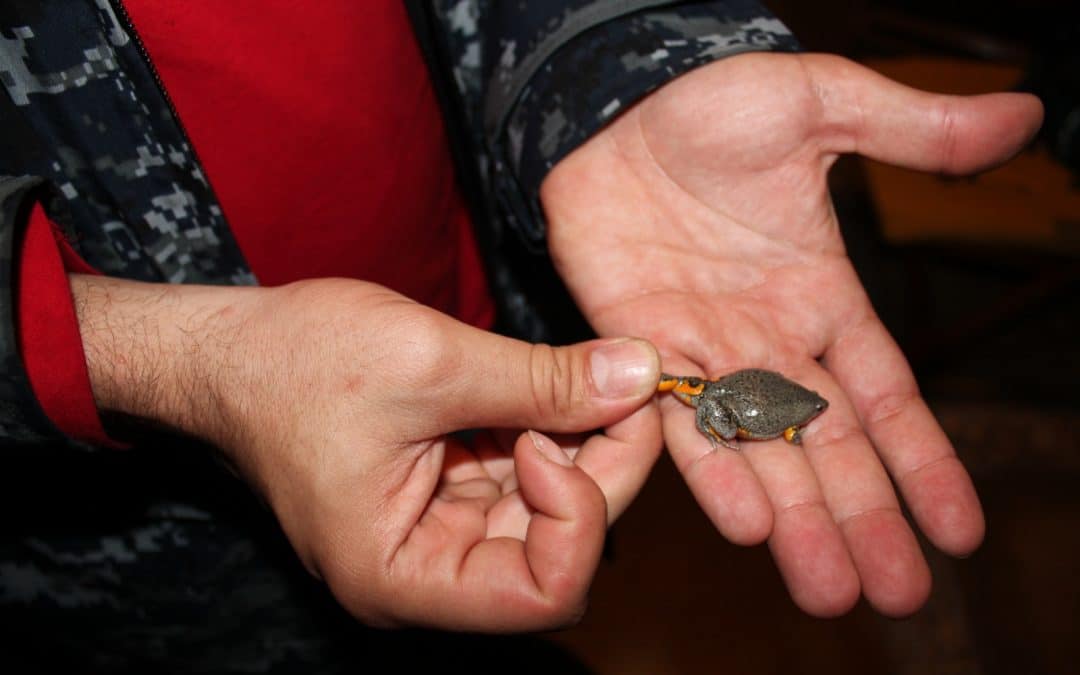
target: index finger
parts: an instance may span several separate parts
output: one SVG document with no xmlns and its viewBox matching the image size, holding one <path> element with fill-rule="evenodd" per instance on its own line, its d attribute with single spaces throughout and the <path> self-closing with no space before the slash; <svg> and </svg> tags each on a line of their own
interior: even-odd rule
<svg viewBox="0 0 1080 675">
<path fill-rule="evenodd" d="M 374 594 L 398 622 L 449 629 L 486 632 L 531 631 L 555 628 L 574 622 L 583 613 L 588 588 L 600 559 L 607 525 L 605 497 L 594 481 L 552 440 L 537 433 L 522 434 L 516 442 L 514 456 L 522 494 L 529 509 L 524 540 L 492 529 L 491 513 L 477 508 L 477 500 L 432 500 L 425 514 L 393 556 L 378 588 L 365 590 Z"/>
</svg>

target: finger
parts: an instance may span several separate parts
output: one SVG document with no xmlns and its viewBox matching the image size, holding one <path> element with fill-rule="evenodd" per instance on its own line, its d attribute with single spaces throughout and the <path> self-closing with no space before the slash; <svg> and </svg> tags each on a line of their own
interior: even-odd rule
<svg viewBox="0 0 1080 675">
<path fill-rule="evenodd" d="M 471 502 L 479 512 L 487 512 L 502 495 L 499 484 L 489 476 L 473 451 L 455 439 L 447 439 L 440 481 L 434 495 L 436 499 L 449 503 Z"/>
<path fill-rule="evenodd" d="M 445 443 L 445 448 L 441 475 L 440 480 L 445 484 L 460 483 L 475 480 L 492 479 L 485 466 L 481 461 L 478 448 L 470 448 L 458 439 L 448 438 Z"/>
<path fill-rule="evenodd" d="M 696 500 L 723 537 L 737 545 L 756 545 L 766 540 L 773 529 L 773 509 L 761 483 L 742 453 L 723 447 L 715 448 L 695 427 L 695 409 L 684 405 L 669 395 L 660 397 L 663 436 L 673 461 Z M 681 358 L 665 358 L 665 367 L 680 375 L 700 374 L 700 370 Z"/>
<path fill-rule="evenodd" d="M 838 616 L 850 610 L 858 600 L 860 593 L 860 580 L 842 533 L 828 508 L 814 472 L 800 449 L 778 439 L 772 441 L 744 443 L 743 453 L 761 482 L 775 512 L 773 530 L 769 539 L 770 550 L 793 599 L 798 606 L 811 615 L 822 617 Z"/>
<path fill-rule="evenodd" d="M 830 401 L 829 409 L 803 432 L 803 451 L 816 477 L 829 512 L 838 525 L 859 577 L 864 595 L 879 612 L 889 616 L 907 616 L 925 604 L 930 588 L 930 573 L 915 536 L 902 514 L 892 485 L 847 398 L 828 374 L 819 368 L 802 378 Z"/>
<path fill-rule="evenodd" d="M 478 433 L 473 441 L 473 449 L 484 470 L 491 479 L 503 486 L 504 494 L 516 488 L 516 477 L 514 470 L 513 448 L 521 431 L 506 429 L 485 430 Z"/>
<path fill-rule="evenodd" d="M 583 437 L 579 434 L 567 434 L 553 438 L 573 461 L 593 479 L 604 494 L 607 505 L 608 525 L 612 524 L 626 509 L 644 484 L 662 448 L 660 430 L 659 411 L 655 403 L 650 403 L 626 419 L 606 429 L 604 433 Z M 515 473 L 501 478 L 503 498 L 488 512 L 488 537 L 505 536 L 525 540 L 530 519 L 534 512 L 519 492 L 510 495 L 520 487 Z"/>
<path fill-rule="evenodd" d="M 574 460 L 597 484 L 606 499 L 608 524 L 612 524 L 625 510 L 643 486 L 662 449 L 661 426 L 659 408 L 655 402 L 651 402 L 629 417 L 605 429 L 605 433 L 591 436 L 581 447 Z"/>
<path fill-rule="evenodd" d="M 856 323 L 827 350 L 823 363 L 850 398 L 859 419 L 921 529 L 935 546 L 952 555 L 968 555 L 978 547 L 985 533 L 985 522 L 974 487 L 948 439 L 919 394 L 916 383 L 904 356 L 879 320 L 872 315 Z"/>
<path fill-rule="evenodd" d="M 471 546 L 465 554 L 443 555 L 437 566 L 454 573 L 449 576 L 436 573 L 414 575 L 410 583 L 407 621 L 471 631 L 524 631 L 558 627 L 577 620 L 583 611 L 586 593 L 600 558 L 606 527 L 606 506 L 599 488 L 552 440 L 535 433 L 522 434 L 514 451 L 523 497 L 534 512 L 528 523 L 525 541 L 504 537 L 486 539 Z M 399 554 L 399 559 L 425 560 L 428 555 L 439 555 L 445 548 L 429 551 L 408 551 L 408 558 Z"/>
<path fill-rule="evenodd" d="M 584 592 L 600 558 L 607 525 L 606 502 L 598 486 L 551 440 L 537 433 L 530 433 L 531 446 L 522 439 L 515 451 L 520 488 L 527 502 L 536 512 L 530 522 L 526 543 L 526 553 L 533 577 L 544 595 L 564 601 Z"/>
<path fill-rule="evenodd" d="M 450 401 L 451 405 L 442 404 L 442 422 L 449 428 L 472 428 L 493 427 L 532 428 L 555 432 L 578 432 L 603 427 L 625 417 L 650 399 L 659 379 L 659 358 L 654 348 L 645 341 L 633 339 L 604 339 L 563 347 L 531 344 L 468 328 L 459 337 L 462 356 L 461 367 L 437 389 L 438 400 Z"/>
<path fill-rule="evenodd" d="M 433 497 L 447 503 L 460 503 L 471 502 L 471 506 L 483 514 L 493 507 L 503 495 L 498 485 L 489 479 L 475 479 L 460 482 L 443 483 Z"/>
<path fill-rule="evenodd" d="M 766 540 L 773 530 L 773 508 L 757 475 L 742 453 L 725 447 L 713 448 L 709 441 L 695 428 L 694 411 L 673 400 L 664 400 L 662 404 L 664 437 L 672 459 L 694 497 L 721 535 L 733 543 L 746 546 L 758 544 Z"/>
<path fill-rule="evenodd" d="M 952 173 L 968 173 L 981 170 L 1005 161 L 1028 143 L 1041 125 L 1043 110 L 1039 99 L 1028 94 L 998 93 L 973 96 L 955 96 L 927 93 L 898 83 L 848 60 L 824 55 L 807 55 L 803 61 L 823 103 L 823 120 L 828 152 L 855 152 L 882 161 L 914 169 Z"/>
</svg>

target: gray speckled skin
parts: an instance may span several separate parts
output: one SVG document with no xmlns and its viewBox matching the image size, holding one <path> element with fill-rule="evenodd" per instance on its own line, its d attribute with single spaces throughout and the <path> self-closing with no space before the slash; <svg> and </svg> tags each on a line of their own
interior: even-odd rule
<svg viewBox="0 0 1080 675">
<path fill-rule="evenodd" d="M 818 394 L 772 371 L 760 369 L 745 369 L 711 381 L 688 377 L 678 379 L 693 388 L 704 382 L 704 389 L 697 395 L 673 392 L 683 402 L 697 408 L 697 428 L 712 441 L 735 447 L 727 442 L 737 437 L 746 439 L 761 440 L 779 437 L 792 427 L 796 430 L 790 440 L 794 443 L 800 443 L 799 429 L 826 409 L 829 403 Z"/>
</svg>

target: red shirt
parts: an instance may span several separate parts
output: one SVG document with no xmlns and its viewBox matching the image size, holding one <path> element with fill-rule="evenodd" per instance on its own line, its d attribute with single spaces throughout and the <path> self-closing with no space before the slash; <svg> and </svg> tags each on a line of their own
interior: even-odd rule
<svg viewBox="0 0 1080 675">
<path fill-rule="evenodd" d="M 343 276 L 377 282 L 478 326 L 490 325 L 493 313 L 467 214 L 456 186 L 437 101 L 402 3 L 330 1 L 300 4 L 283 0 L 262 0 L 257 3 L 224 3 L 213 0 L 125 0 L 127 10 L 195 148 L 246 259 L 261 284 L 274 285 L 304 278 Z M 66 433 L 89 440 L 102 440 L 64 270 L 78 270 L 77 258 L 60 242 L 63 266 L 41 211 L 35 213 L 21 253 L 19 319 L 24 358 L 34 391 L 49 417 Z"/>
</svg>

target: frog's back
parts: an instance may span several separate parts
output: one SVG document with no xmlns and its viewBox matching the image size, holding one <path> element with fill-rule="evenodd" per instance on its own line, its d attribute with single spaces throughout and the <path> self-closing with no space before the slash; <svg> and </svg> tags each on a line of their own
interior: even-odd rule
<svg viewBox="0 0 1080 675">
<path fill-rule="evenodd" d="M 803 425 L 822 411 L 828 403 L 816 393 L 775 372 L 761 369 L 744 369 L 716 380 L 717 393 L 723 400 L 726 407 L 735 413 L 741 437 L 753 439 L 764 439 L 777 437 L 792 427 Z"/>
</svg>

